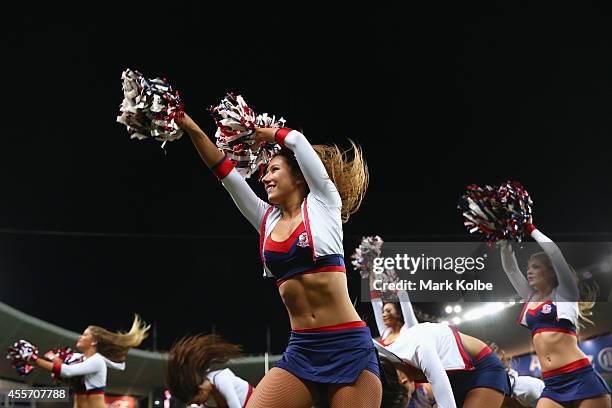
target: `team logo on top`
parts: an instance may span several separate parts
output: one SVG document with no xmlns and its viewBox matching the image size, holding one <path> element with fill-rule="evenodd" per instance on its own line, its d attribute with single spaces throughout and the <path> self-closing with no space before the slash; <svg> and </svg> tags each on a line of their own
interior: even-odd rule
<svg viewBox="0 0 612 408">
<path fill-rule="evenodd" d="M 549 304 L 544 304 L 542 308 L 542 312 L 543 314 L 547 314 L 551 313 L 552 309 L 552 306 Z"/>
<path fill-rule="evenodd" d="M 297 245 L 300 247 L 304 248 L 309 246 L 308 238 L 306 230 L 300 234 Z"/>
</svg>

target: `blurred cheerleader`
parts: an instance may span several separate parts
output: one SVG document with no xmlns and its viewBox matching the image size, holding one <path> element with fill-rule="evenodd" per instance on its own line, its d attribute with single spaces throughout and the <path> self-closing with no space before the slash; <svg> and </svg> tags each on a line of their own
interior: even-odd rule
<svg viewBox="0 0 612 408">
<path fill-rule="evenodd" d="M 519 318 L 519 323 L 530 330 L 535 350 L 540 362 L 545 387 L 537 404 L 537 408 L 552 408 L 563 407 L 570 403 L 572 407 L 587 408 L 607 408 L 611 407 L 610 390 L 605 382 L 593 369 L 588 358 L 579 348 L 576 333 L 579 326 L 579 319 L 590 313 L 594 302 L 579 302 L 579 293 L 577 276 L 565 259 L 557 245 L 540 231 L 530 222 L 527 227 L 530 234 L 538 243 L 544 252 L 535 253 L 530 257 L 527 267 L 527 279 L 521 272 L 511 246 L 508 241 L 500 241 L 502 265 L 516 292 L 527 300 Z"/>
<path fill-rule="evenodd" d="M 400 307 L 403 312 L 403 320 L 409 324 L 417 323 L 400 331 L 399 335 L 391 342 L 382 337 L 381 345 L 409 364 L 402 368 L 398 366 L 411 381 L 419 382 L 428 381 L 438 408 L 470 407 L 479 407 L 501 408 L 504 397 L 510 393 L 508 377 L 502 364 L 492 351 L 483 341 L 455 330 L 447 325 L 435 323 L 418 323 L 407 293 L 401 290 L 397 294 L 400 301 Z M 384 308 L 392 303 L 382 303 L 379 291 L 371 291 L 372 305 L 376 318 L 379 333 L 384 333 L 390 330 L 384 319 Z M 373 287 L 373 274 L 370 274 L 370 287 Z M 387 323 L 394 324 L 394 319 L 386 318 Z M 424 399 L 425 403 L 430 402 Z"/>
<path fill-rule="evenodd" d="M 121 370 L 125 370 L 125 359 L 130 348 L 138 347 L 146 337 L 150 326 L 141 321 L 137 314 L 128 333 L 116 333 L 97 326 L 88 326 L 78 338 L 76 346 L 82 353 L 79 361 L 68 364 L 57 358 L 52 362 L 39 357 L 33 362 L 36 366 L 52 372 L 57 377 L 64 378 L 83 377 L 83 387 L 75 390 L 75 407 L 82 408 L 106 408 L 104 397 L 107 375 L 107 367 Z"/>
<path fill-rule="evenodd" d="M 224 156 L 208 137 L 188 115 L 178 119 L 179 126 L 189 134 L 203 160 L 227 189 L 239 209 L 260 235 L 260 251 L 266 277 L 275 277 L 280 295 L 287 309 L 292 329 L 288 346 L 281 360 L 265 375 L 248 404 L 248 408 L 259 407 L 311 407 L 314 401 L 316 384 L 326 384 L 330 407 L 380 407 L 382 390 L 376 353 L 368 327 L 359 317 L 349 297 L 345 272 L 342 225 L 359 207 L 367 186 L 368 173 L 359 148 L 353 144 L 353 159 L 336 146 L 312 146 L 301 132 L 285 128 L 257 128 L 254 136 L 255 146 L 262 143 L 281 145 L 282 150 L 268 163 L 263 181 L 269 202 L 259 199 L 228 158 Z"/>
<path fill-rule="evenodd" d="M 171 394 L 188 404 L 196 404 L 211 407 L 244 408 L 254 389 L 248 382 L 238 377 L 228 368 L 220 368 L 232 358 L 241 356 L 241 347 L 224 342 L 221 337 L 214 335 L 199 335 L 187 337 L 174 343 L 169 352 L 166 367 L 166 382 Z"/>
</svg>

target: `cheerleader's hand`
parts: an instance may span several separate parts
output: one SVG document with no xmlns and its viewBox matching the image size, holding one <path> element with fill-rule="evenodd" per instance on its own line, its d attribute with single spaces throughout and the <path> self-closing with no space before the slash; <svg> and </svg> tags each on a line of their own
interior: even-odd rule
<svg viewBox="0 0 612 408">
<path fill-rule="evenodd" d="M 272 144 L 275 143 L 275 135 L 278 128 L 255 128 L 255 133 L 253 137 L 254 142 L 252 146 L 251 145 L 251 150 L 255 151 L 263 143 L 268 143 Z"/>
<path fill-rule="evenodd" d="M 186 131 L 194 130 L 199 128 L 199 127 L 192 119 L 187 113 L 182 113 L 184 114 L 178 116 L 175 120 L 176 124 L 182 129 Z"/>
</svg>

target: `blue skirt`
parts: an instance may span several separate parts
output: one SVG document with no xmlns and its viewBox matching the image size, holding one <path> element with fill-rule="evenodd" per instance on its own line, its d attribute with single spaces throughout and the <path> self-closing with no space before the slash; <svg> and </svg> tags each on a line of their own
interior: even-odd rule
<svg viewBox="0 0 612 408">
<path fill-rule="evenodd" d="M 589 363 L 588 365 L 573 371 L 552 376 L 544 377 L 545 388 L 539 398 L 548 398 L 557 402 L 565 402 L 588 399 L 611 393 L 610 389 L 607 384 Z"/>
<path fill-rule="evenodd" d="M 448 376 L 453 390 L 454 397 L 458 407 L 462 406 L 465 398 L 469 391 L 475 388 L 489 388 L 497 390 L 506 395 L 511 395 L 509 377 L 503 365 L 499 359 L 493 352 L 476 361 L 474 364 L 475 369 L 471 370 L 448 372 Z"/>
<path fill-rule="evenodd" d="M 380 378 L 378 362 L 378 355 L 374 346 L 370 331 L 367 326 L 351 322 L 349 323 L 328 328 L 311 329 L 307 331 L 292 331 L 288 346 L 281 360 L 276 363 L 275 367 L 281 368 L 301 379 L 317 383 L 332 384 L 353 384 L 364 369 L 369 370 Z"/>
</svg>

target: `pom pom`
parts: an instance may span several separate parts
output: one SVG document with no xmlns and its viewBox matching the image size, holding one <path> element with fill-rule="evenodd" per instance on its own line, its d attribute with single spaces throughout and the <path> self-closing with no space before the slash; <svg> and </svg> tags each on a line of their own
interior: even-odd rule
<svg viewBox="0 0 612 408">
<path fill-rule="evenodd" d="M 278 119 L 265 113 L 257 115 L 252 108 L 248 106 L 242 97 L 228 93 L 219 105 L 209 108 L 217 125 L 217 130 L 215 134 L 217 147 L 233 162 L 239 174 L 248 179 L 254 172 L 263 168 L 280 149 L 280 145 L 264 143 L 259 146 L 255 152 L 251 150 L 256 127 L 284 127 L 286 121 L 282 117 Z"/>
<path fill-rule="evenodd" d="M 74 353 L 74 352 L 70 347 L 66 346 L 64 347 L 58 348 L 47 351 L 44 355 L 45 359 L 52 361 L 56 358 L 58 358 L 63 362 L 65 362 L 71 358 Z"/>
<path fill-rule="evenodd" d="M 380 272 L 374 272 L 374 259 L 380 257 L 384 241 L 378 236 L 363 237 L 361 242 L 358 248 L 356 248 L 351 258 L 353 259 L 351 262 L 355 269 L 359 271 L 362 279 L 368 279 L 373 272 L 376 280 L 380 280 L 383 284 L 387 283 L 398 282 L 399 278 L 395 269 L 384 268 L 384 270 Z"/>
<path fill-rule="evenodd" d="M 13 346 L 8 348 L 8 353 L 6 357 L 7 359 L 11 360 L 11 364 L 20 375 L 28 375 L 34 368 L 32 364 L 30 364 L 38 358 L 38 348 L 25 340 L 19 340 L 13 344 Z"/>
<path fill-rule="evenodd" d="M 124 98 L 120 107 L 120 114 L 117 118 L 117 122 L 126 125 L 131 138 L 142 139 L 152 138 L 165 142 L 179 139 L 183 134 L 183 130 L 179 128 L 175 120 L 184 114 L 184 105 L 181 100 L 178 91 L 175 91 L 165 78 L 147 79 L 139 72 L 127 68 L 122 74 Z"/>
<path fill-rule="evenodd" d="M 80 353 L 75 353 L 70 347 L 66 346 L 64 347 L 58 348 L 47 351 L 44 355 L 46 360 L 53 361 L 57 358 L 64 364 L 68 365 L 78 363 L 84 361 L 84 356 Z M 67 379 L 59 377 L 54 373 L 51 373 L 51 378 L 58 384 L 66 383 L 71 384 L 72 379 Z M 81 381 L 78 378 L 77 381 Z"/>
<path fill-rule="evenodd" d="M 355 250 L 352 256 L 351 255 L 352 261 L 351 262 L 355 270 L 359 271 L 362 279 L 368 278 L 373 268 L 374 259 L 381 255 L 383 240 L 378 236 L 369 236 L 367 237 L 363 237 L 359 246 Z"/>
<path fill-rule="evenodd" d="M 467 192 L 460 198 L 458 206 L 464 218 L 464 224 L 470 233 L 483 235 L 485 241 L 490 244 L 502 239 L 506 239 L 521 242 L 524 236 L 528 235 L 527 226 L 532 216 L 532 200 L 521 184 L 517 182 L 508 181 L 500 186 L 487 186 L 482 187 L 471 185 L 467 187 Z"/>
</svg>

